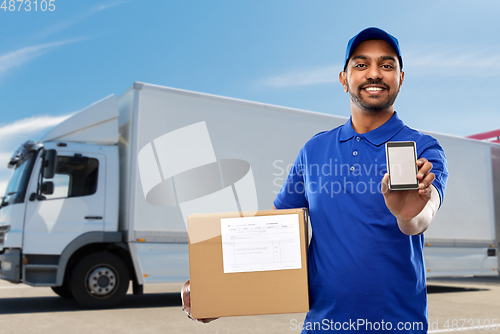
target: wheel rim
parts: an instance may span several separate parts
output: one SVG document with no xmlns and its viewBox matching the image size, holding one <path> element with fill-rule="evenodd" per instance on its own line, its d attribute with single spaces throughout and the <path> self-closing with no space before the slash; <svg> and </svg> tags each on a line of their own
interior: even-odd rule
<svg viewBox="0 0 500 334">
<path fill-rule="evenodd" d="M 94 295 L 100 297 L 104 297 L 114 292 L 116 288 L 117 284 L 117 279 L 116 274 L 114 269 L 108 266 L 99 266 L 92 270 L 87 280 L 87 287 L 89 292 Z"/>
</svg>

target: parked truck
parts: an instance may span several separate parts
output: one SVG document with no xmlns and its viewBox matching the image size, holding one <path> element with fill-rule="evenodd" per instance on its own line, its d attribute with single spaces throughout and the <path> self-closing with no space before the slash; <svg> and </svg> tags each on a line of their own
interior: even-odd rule
<svg viewBox="0 0 500 334">
<path fill-rule="evenodd" d="M 16 283 L 50 287 L 60 296 L 74 298 L 84 306 L 97 308 L 114 306 L 123 298 L 132 282 L 134 294 L 142 294 L 144 284 L 175 282 L 184 282 L 189 277 L 186 217 L 194 212 L 245 211 L 269 209 L 301 147 L 316 133 L 336 127 L 346 122 L 347 118 L 168 88 L 137 82 L 119 97 L 110 96 L 75 114 L 51 130 L 38 142 L 29 141 L 21 145 L 7 164 L 14 170 L 0 208 L 0 278 Z M 500 225 L 500 145 L 433 133 L 443 146 L 448 158 L 450 174 L 446 200 L 426 235 L 425 259 L 429 276 L 452 275 L 497 275 Z"/>
</svg>

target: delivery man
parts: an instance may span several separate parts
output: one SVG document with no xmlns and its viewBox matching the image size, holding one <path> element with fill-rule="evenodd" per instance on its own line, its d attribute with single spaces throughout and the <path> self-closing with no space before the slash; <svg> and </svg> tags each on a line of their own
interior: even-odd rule
<svg viewBox="0 0 500 334">
<path fill-rule="evenodd" d="M 408 333 L 426 333 L 428 325 L 425 267 L 423 256 L 423 232 L 427 230 L 443 199 L 448 175 L 445 155 L 438 141 L 406 126 L 394 110 L 394 103 L 404 80 L 403 63 L 398 40 L 379 28 L 368 28 L 355 35 L 348 43 L 343 71 L 339 75 L 339 79 L 351 102 L 351 116 L 348 122 L 332 130 L 320 133 L 311 138 L 300 151 L 284 185 L 274 201 L 275 209 L 307 207 L 309 211 L 313 234 L 309 248 L 309 275 L 310 309 L 303 324 L 303 333 L 313 333 L 331 330 L 335 324 L 341 324 L 342 330 L 358 332 L 401 331 Z M 388 176 L 386 172 L 384 144 L 389 141 L 412 141 L 416 142 L 419 189 L 398 191 L 388 189 Z M 190 315 L 189 280 L 182 289 L 183 309 Z M 337 166 L 332 169 L 320 167 L 333 163 Z M 199 319 L 206 323 L 214 319 Z"/>
</svg>

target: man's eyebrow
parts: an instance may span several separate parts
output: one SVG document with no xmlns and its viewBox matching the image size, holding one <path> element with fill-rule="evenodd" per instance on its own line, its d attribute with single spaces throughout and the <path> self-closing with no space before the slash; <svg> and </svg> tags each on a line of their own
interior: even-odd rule
<svg viewBox="0 0 500 334">
<path fill-rule="evenodd" d="M 381 55 L 380 60 L 391 60 L 395 62 L 396 62 L 396 58 L 391 56 L 382 56 Z"/>
<path fill-rule="evenodd" d="M 368 58 L 364 55 L 357 55 L 353 57 L 352 60 L 361 59 L 365 60 Z"/>
</svg>

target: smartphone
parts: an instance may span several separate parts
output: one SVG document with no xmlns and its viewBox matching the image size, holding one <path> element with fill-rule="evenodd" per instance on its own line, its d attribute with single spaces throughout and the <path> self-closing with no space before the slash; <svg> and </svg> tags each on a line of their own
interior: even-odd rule
<svg viewBox="0 0 500 334">
<path fill-rule="evenodd" d="M 413 141 L 402 141 L 398 142 L 388 142 L 385 144 L 386 152 L 386 160 L 389 177 L 389 190 L 419 190 L 419 182 L 417 178 L 418 168 L 416 163 L 417 159 L 416 148 L 416 143 Z"/>
</svg>

